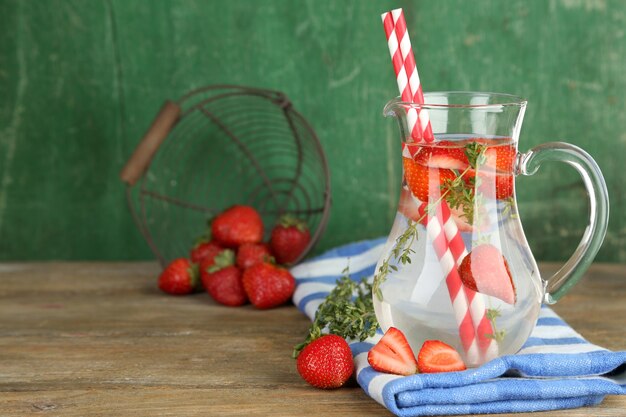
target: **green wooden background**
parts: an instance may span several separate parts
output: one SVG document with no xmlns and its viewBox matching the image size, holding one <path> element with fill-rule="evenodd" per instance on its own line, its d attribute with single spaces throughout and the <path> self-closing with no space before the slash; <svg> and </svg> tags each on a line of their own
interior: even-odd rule
<svg viewBox="0 0 626 417">
<path fill-rule="evenodd" d="M 331 171 L 334 203 L 328 230 L 318 249 L 353 240 L 387 234 L 393 216 L 399 184 L 399 142 L 394 122 L 381 117 L 382 105 L 397 92 L 379 15 L 389 9 L 404 6 L 425 90 L 483 90 L 516 93 L 530 99 L 520 146 L 523 150 L 547 140 L 565 139 L 590 151 L 605 173 L 611 198 L 611 223 L 599 260 L 626 262 L 626 215 L 624 169 L 626 154 L 626 2 L 620 0 L 410 1 L 242 1 L 46 0 L 34 1 L 0 0 L 0 259 L 142 259 L 152 257 L 128 215 L 118 172 L 165 98 L 177 98 L 185 91 L 207 84 L 232 83 L 284 90 L 315 128 L 327 152 Z M 518 178 L 518 197 L 526 233 L 538 260 L 563 260 L 571 253 L 583 231 L 587 209 L 584 189 L 571 168 L 551 165 L 532 178 Z"/>
</svg>

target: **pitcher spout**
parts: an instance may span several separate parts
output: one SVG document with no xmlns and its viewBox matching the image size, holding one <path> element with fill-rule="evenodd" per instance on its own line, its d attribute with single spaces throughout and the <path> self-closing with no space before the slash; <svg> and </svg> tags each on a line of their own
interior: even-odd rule
<svg viewBox="0 0 626 417">
<path fill-rule="evenodd" d="M 402 101 L 398 98 L 394 98 L 387 103 L 384 107 L 383 112 L 383 117 L 390 117 L 401 118 L 405 112 L 401 105 Z"/>
</svg>

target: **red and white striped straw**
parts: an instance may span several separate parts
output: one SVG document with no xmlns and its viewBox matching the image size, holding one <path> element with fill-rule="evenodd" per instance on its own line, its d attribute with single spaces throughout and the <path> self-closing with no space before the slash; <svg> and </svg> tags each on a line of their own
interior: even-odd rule
<svg viewBox="0 0 626 417">
<path fill-rule="evenodd" d="M 423 93 L 411 45 L 410 39 L 402 9 L 396 9 L 381 15 L 391 57 L 401 98 L 405 102 L 423 104 L 424 100 Z M 407 120 L 411 137 L 417 142 L 421 141 L 430 142 L 435 141 L 427 110 L 423 108 L 410 107 L 407 111 Z"/>
<path fill-rule="evenodd" d="M 493 334 L 493 330 L 492 325 L 487 316 L 485 303 L 482 295 L 462 285 L 462 289 L 470 309 L 473 325 L 476 331 L 476 338 L 483 363 L 493 359 L 498 355 L 499 348 L 496 340 L 487 336 Z M 443 232 L 448 243 L 448 248 L 452 256 L 456 260 L 455 271 L 462 261 L 468 253 L 466 247 L 459 230 L 454 220 L 451 216 L 450 210 L 447 204 L 442 204 L 436 209 L 442 211 L 436 215 L 439 223 L 443 225 Z"/>
<path fill-rule="evenodd" d="M 450 222 L 454 223 L 453 219 L 449 218 L 447 222 L 444 219 L 442 211 L 444 204 L 438 204 L 435 209 L 435 213 L 429 214 L 426 223 L 426 230 L 444 273 L 446 284 L 458 327 L 460 339 L 466 354 L 466 361 L 468 365 L 476 365 L 480 363 L 480 359 L 481 353 L 479 349 L 478 340 L 470 306 L 465 289 L 458 272 L 456 259 L 453 254 L 445 233 L 446 224 Z"/>
<path fill-rule="evenodd" d="M 428 221 L 427 230 L 443 270 L 459 330 L 459 334 L 469 364 L 478 364 L 481 354 L 486 361 L 497 355 L 497 345 L 493 339 L 488 339 L 486 335 L 492 333 L 491 324 L 487 319 L 485 305 L 481 295 L 467 289 L 462 283 L 458 274 L 457 266 L 467 253 L 461 234 L 450 215 L 450 210 L 444 200 L 435 209 L 435 221 Z M 396 9 L 381 15 L 399 89 L 403 101 L 424 104 L 424 98 L 402 9 Z M 407 112 L 407 120 L 412 138 L 416 141 L 433 142 L 434 137 L 427 110 L 410 107 Z M 402 153 L 412 153 L 407 148 Z"/>
</svg>

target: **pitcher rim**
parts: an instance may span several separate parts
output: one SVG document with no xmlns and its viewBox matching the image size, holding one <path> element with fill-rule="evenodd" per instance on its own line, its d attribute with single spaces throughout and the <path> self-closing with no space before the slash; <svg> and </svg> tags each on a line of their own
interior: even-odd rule
<svg viewBox="0 0 626 417">
<path fill-rule="evenodd" d="M 401 100 L 400 97 L 396 97 L 389 103 L 394 102 L 399 105 L 431 109 L 456 108 L 472 108 L 483 109 L 509 107 L 524 107 L 528 102 L 528 100 L 520 96 L 508 93 L 454 90 L 452 91 L 433 91 L 424 93 L 424 97 L 448 95 L 467 96 L 475 97 L 479 96 L 490 97 L 496 97 L 502 99 L 502 102 L 481 104 L 481 103 L 454 104 L 420 103 L 406 102 Z"/>
</svg>

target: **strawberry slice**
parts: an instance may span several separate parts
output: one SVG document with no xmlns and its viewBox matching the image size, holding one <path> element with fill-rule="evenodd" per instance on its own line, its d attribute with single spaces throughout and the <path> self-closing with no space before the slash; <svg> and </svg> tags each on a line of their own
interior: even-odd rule
<svg viewBox="0 0 626 417">
<path fill-rule="evenodd" d="M 398 208 L 398 212 L 405 216 L 407 218 L 413 221 L 418 221 L 423 213 L 420 213 L 420 208 L 415 200 L 412 195 L 411 192 L 403 187 L 401 190 L 401 193 Z"/>
<path fill-rule="evenodd" d="M 412 193 L 421 201 L 426 202 L 431 198 L 434 199 L 439 198 L 441 191 L 440 187 L 446 179 L 454 180 L 455 176 L 454 172 L 448 169 L 429 168 L 414 161 L 412 158 L 403 158 L 404 175 L 408 186 Z"/>
<path fill-rule="evenodd" d="M 507 174 L 496 174 L 495 191 L 495 195 L 496 199 L 505 199 L 511 197 L 513 194 L 513 187 L 514 179 L 513 175 Z"/>
<path fill-rule="evenodd" d="M 418 368 L 420 373 L 438 373 L 443 372 L 464 371 L 466 367 L 459 353 L 452 347 L 438 340 L 427 340 L 424 343 L 418 355 Z"/>
<path fill-rule="evenodd" d="M 506 260 L 498 248 L 490 244 L 481 244 L 474 248 L 463 260 L 458 270 L 461 280 L 466 287 L 474 291 L 497 298 L 511 305 L 515 304 L 516 300 L 516 289 Z"/>
<path fill-rule="evenodd" d="M 513 195 L 514 176 L 509 173 L 499 173 L 487 168 L 484 170 L 478 170 L 478 176 L 480 179 L 480 183 L 478 186 L 478 191 L 487 198 L 496 199 L 507 199 Z M 470 169 L 463 177 L 466 183 L 470 184 L 473 180 L 475 185 L 476 170 Z"/>
<path fill-rule="evenodd" d="M 512 174 L 517 152 L 515 146 L 511 145 L 500 145 L 498 146 L 489 146 L 485 152 L 486 160 L 485 166 L 492 167 L 499 173 L 505 173 Z"/>
<path fill-rule="evenodd" d="M 411 375 L 417 373 L 417 362 L 413 352 L 406 338 L 402 332 L 394 327 L 390 327 L 381 339 L 368 353 L 368 361 L 371 367 L 377 371 L 382 372 L 400 375 Z"/>
<path fill-rule="evenodd" d="M 436 143 L 436 146 L 423 146 L 415 156 L 415 161 L 420 164 L 431 168 L 452 169 L 462 170 L 466 168 L 469 163 L 463 147 L 459 147 L 458 144 L 451 141 L 441 141 Z"/>
</svg>

